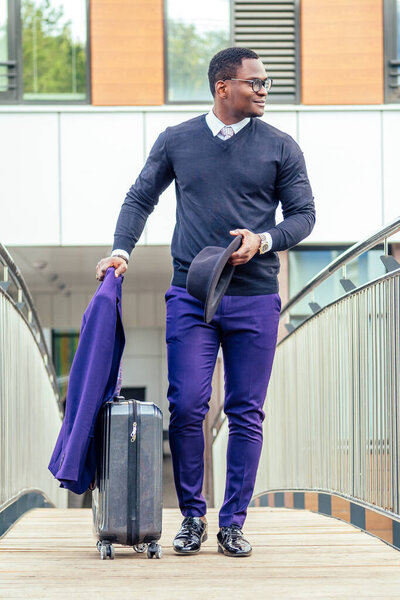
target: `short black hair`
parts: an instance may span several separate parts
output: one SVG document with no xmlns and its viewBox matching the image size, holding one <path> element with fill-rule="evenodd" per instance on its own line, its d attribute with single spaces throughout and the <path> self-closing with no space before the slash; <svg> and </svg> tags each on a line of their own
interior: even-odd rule
<svg viewBox="0 0 400 600">
<path fill-rule="evenodd" d="M 227 78 L 235 77 L 238 67 L 241 66 L 243 59 L 258 59 L 259 57 L 255 52 L 247 48 L 237 47 L 231 47 L 220 51 L 211 60 L 209 66 L 208 74 L 210 89 L 214 98 L 215 94 L 215 85 L 217 81 Z"/>
</svg>

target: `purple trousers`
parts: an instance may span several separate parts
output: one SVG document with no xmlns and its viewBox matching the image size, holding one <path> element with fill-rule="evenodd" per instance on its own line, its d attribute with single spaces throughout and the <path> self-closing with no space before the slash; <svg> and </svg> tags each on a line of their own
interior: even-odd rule
<svg viewBox="0 0 400 600">
<path fill-rule="evenodd" d="M 202 492 L 204 469 L 204 448 L 203 421 L 208 410 L 211 393 L 211 382 L 219 347 L 222 346 L 225 378 L 225 396 L 224 409 L 229 425 L 229 436 L 227 452 L 227 475 L 224 501 L 219 514 L 219 527 L 238 524 L 242 528 L 253 492 L 262 444 L 262 423 L 265 416 L 263 409 L 275 351 L 281 304 L 279 294 L 248 296 L 224 296 L 211 323 L 207 324 L 203 321 L 204 304 L 190 295 L 183 287 L 171 286 L 165 294 L 167 313 L 166 335 L 168 358 L 168 374 L 169 382 L 168 397 L 170 414 L 169 439 L 172 457 L 175 484 L 181 512 L 185 516 L 204 516 L 207 509 Z"/>
</svg>

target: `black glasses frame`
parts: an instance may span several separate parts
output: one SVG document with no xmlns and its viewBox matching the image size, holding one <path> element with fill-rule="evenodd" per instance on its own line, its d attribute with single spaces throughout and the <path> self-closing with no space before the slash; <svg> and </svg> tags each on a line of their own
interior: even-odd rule
<svg viewBox="0 0 400 600">
<path fill-rule="evenodd" d="M 222 80 L 224 81 L 228 80 L 235 81 L 242 81 L 246 82 L 251 83 L 252 87 L 252 90 L 257 94 L 264 85 L 266 92 L 269 92 L 271 88 L 273 83 L 273 79 L 272 78 L 268 78 L 264 80 L 257 78 L 250 80 L 234 78 L 226 78 Z"/>
</svg>

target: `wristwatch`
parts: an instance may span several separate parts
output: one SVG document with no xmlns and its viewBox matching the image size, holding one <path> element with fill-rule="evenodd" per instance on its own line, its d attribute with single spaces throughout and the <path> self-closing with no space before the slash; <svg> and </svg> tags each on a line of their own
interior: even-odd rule
<svg viewBox="0 0 400 600">
<path fill-rule="evenodd" d="M 129 260 L 124 256 L 120 254 L 115 254 L 111 256 L 116 257 L 118 257 L 124 259 L 127 264 L 129 263 Z"/>
<path fill-rule="evenodd" d="M 257 234 L 260 238 L 261 242 L 259 249 L 259 253 L 262 254 L 263 254 L 269 251 L 270 249 L 270 245 L 269 241 L 267 237 L 264 233 L 259 233 Z"/>
</svg>

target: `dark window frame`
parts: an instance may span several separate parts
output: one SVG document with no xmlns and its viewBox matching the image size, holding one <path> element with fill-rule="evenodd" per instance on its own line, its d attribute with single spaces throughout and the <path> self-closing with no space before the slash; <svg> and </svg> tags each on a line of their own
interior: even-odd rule
<svg viewBox="0 0 400 600">
<path fill-rule="evenodd" d="M 0 102 L 8 104 L 14 103 L 18 101 L 18 95 L 22 82 L 22 74 L 21 69 L 18 69 L 18 65 L 21 64 L 22 48 L 21 40 L 18 36 L 17 32 L 21 33 L 20 12 L 20 0 L 8 0 L 7 5 L 7 13 L 8 17 L 7 26 L 7 35 L 8 55 L 7 62 L 10 63 L 7 70 L 8 78 L 8 86 L 13 86 L 6 91 L 0 91 Z"/>
<path fill-rule="evenodd" d="M 21 0 L 8 0 L 8 13 L 9 17 L 8 34 L 9 60 L 16 60 L 16 78 L 17 86 L 12 95 L 8 92 L 0 92 L 0 105 L 6 105 L 10 104 L 17 105 L 71 105 L 90 105 L 92 101 L 91 96 L 91 64 L 90 15 L 90 0 L 85 0 L 86 4 L 86 21 L 87 25 L 86 48 L 86 98 L 79 100 L 70 100 L 60 99 L 49 100 L 43 99 L 27 100 L 23 98 L 23 70 L 22 37 Z"/>
<path fill-rule="evenodd" d="M 400 80 L 400 61 L 398 57 L 398 29 L 397 0 L 384 0 L 383 6 L 384 12 L 384 99 L 385 103 L 400 103 L 400 85 L 395 85 L 395 79 L 397 76 Z"/>
</svg>

